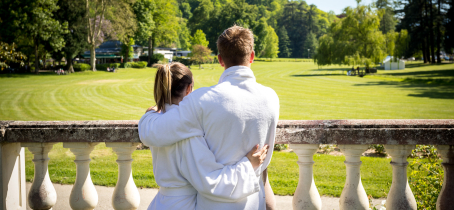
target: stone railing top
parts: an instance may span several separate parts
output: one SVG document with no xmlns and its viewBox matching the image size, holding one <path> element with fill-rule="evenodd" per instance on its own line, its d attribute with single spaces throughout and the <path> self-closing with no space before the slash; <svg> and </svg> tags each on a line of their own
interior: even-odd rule
<svg viewBox="0 0 454 210">
<path fill-rule="evenodd" d="M 454 145 L 454 120 L 343 120 L 299 121 L 283 120 L 278 123 L 277 130 L 276 143 L 311 144 L 424 144 L 447 145 Z M 138 135 L 137 127 L 138 121 L 0 121 L 0 142 L 113 142 L 140 142 Z"/>
</svg>

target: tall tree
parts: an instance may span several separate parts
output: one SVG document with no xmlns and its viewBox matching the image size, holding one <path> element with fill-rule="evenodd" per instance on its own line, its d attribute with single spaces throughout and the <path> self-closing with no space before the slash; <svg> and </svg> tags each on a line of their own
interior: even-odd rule
<svg viewBox="0 0 454 210">
<path fill-rule="evenodd" d="M 152 62 L 151 63 L 154 49 L 157 43 L 176 40 L 178 36 L 177 32 L 179 28 L 179 24 L 178 19 L 176 16 L 177 8 L 178 6 L 176 0 L 155 0 L 155 8 L 153 12 L 153 19 L 155 23 L 155 27 L 152 31 L 152 35 L 148 39 L 148 64 L 151 68 Z"/>
<path fill-rule="evenodd" d="M 86 26 L 84 23 L 84 18 L 86 14 L 85 1 L 83 0 L 66 0 L 64 1 L 58 1 L 57 5 L 61 8 L 55 14 L 55 18 L 62 22 L 67 21 L 69 33 L 63 35 L 64 41 L 65 39 L 65 44 L 61 52 L 61 56 L 65 57 L 67 64 L 67 68 L 68 72 L 74 72 L 73 65 L 73 58 L 78 54 L 88 47 L 87 38 L 86 40 L 87 34 Z M 56 60 L 58 56 L 55 52 L 53 56 Z"/>
<path fill-rule="evenodd" d="M 290 57 L 291 53 L 290 45 L 290 41 L 285 26 L 282 26 L 282 27 L 278 29 L 278 33 L 277 34 L 279 38 L 279 57 L 288 58 Z"/>
<path fill-rule="evenodd" d="M 86 12 L 85 20 L 88 31 L 87 41 L 90 47 L 90 63 L 92 71 L 96 71 L 96 56 L 95 49 L 98 44 L 100 44 L 99 37 L 102 31 L 103 22 L 105 22 L 105 15 L 106 11 L 112 2 L 112 0 L 85 0 L 85 4 Z"/>
<path fill-rule="evenodd" d="M 137 29 L 134 37 L 136 41 L 136 43 L 143 45 L 144 45 L 148 42 L 148 38 L 152 35 L 152 31 L 155 27 L 153 19 L 153 12 L 155 8 L 155 6 L 154 1 L 150 0 L 137 0 L 132 6 L 133 11 L 136 17 Z"/>
<path fill-rule="evenodd" d="M 138 33 L 136 33 L 138 26 L 136 15 L 133 9 L 134 5 L 132 0 L 116 0 L 115 4 L 110 6 L 106 12 L 106 16 L 111 22 L 115 38 L 122 42 L 122 44 L 127 52 L 125 54 L 124 60 L 129 61 L 133 52 L 128 51 L 132 49 L 130 43 L 132 38 Z M 147 27 L 144 30 L 143 27 L 141 33 L 150 34 L 146 30 L 151 28 Z M 146 19 L 144 24 L 150 24 Z"/>
<path fill-rule="evenodd" d="M 267 58 L 276 58 L 279 52 L 279 39 L 273 28 L 270 26 L 268 26 L 267 29 L 267 35 L 265 39 L 265 47 L 263 51 L 261 52 L 261 56 Z"/>
<path fill-rule="evenodd" d="M 378 63 L 385 57 L 386 51 L 386 46 L 385 37 L 379 29 L 380 23 L 378 12 L 370 7 L 358 4 L 358 5 L 355 9 L 348 7 L 344 10 L 346 17 L 332 24 L 328 33 L 319 39 L 319 47 L 315 56 L 315 60 L 319 66 L 334 64 L 351 64 L 351 61 L 366 60 L 370 63 Z"/>
<path fill-rule="evenodd" d="M 12 32 L 15 36 L 27 38 L 33 40 L 35 59 L 35 71 L 38 75 L 39 69 L 39 49 L 41 44 L 47 44 L 53 48 L 51 49 L 57 51 L 61 49 L 65 43 L 62 35 L 67 33 L 67 22 L 60 22 L 54 18 L 54 14 L 59 8 L 56 0 L 41 0 L 19 1 L 10 1 L 6 0 L 1 4 L 8 5 L 10 10 L 6 12 L 9 17 L 8 18 L 11 22 L 4 23 L 9 30 L 8 34 Z"/>
<path fill-rule="evenodd" d="M 397 23 L 397 21 L 394 15 L 394 10 L 392 6 L 392 2 L 389 0 L 377 0 L 375 3 L 377 8 L 381 11 L 380 30 L 384 33 L 382 34 L 387 34 L 387 33 L 395 30 L 395 27 Z"/>
<path fill-rule="evenodd" d="M 206 39 L 206 37 L 205 33 L 201 30 L 199 30 L 201 29 L 197 30 L 191 39 L 191 44 L 194 45 L 201 45 L 205 47 L 207 47 L 209 43 Z"/>
</svg>

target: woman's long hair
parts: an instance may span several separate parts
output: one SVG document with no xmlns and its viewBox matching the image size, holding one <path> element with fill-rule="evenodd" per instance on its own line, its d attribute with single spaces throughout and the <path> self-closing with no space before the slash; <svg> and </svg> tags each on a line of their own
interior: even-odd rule
<svg viewBox="0 0 454 210">
<path fill-rule="evenodd" d="M 154 89 L 154 97 L 157 107 L 157 111 L 165 111 L 165 104 L 172 104 L 172 98 L 178 98 L 184 96 L 185 91 L 187 87 L 193 83 L 193 78 L 192 73 L 189 68 L 182 64 L 177 62 L 165 65 L 157 64 L 153 66 L 158 68 L 157 69 L 155 80 Z"/>
</svg>

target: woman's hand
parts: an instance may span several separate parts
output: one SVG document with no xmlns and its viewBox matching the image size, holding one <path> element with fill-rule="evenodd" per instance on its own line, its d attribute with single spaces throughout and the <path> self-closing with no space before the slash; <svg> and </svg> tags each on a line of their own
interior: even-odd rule
<svg viewBox="0 0 454 210">
<path fill-rule="evenodd" d="M 258 167 L 263 163 L 268 151 L 269 146 L 267 145 L 266 145 L 260 150 L 258 149 L 259 145 L 257 145 L 246 155 L 255 170 Z"/>
</svg>

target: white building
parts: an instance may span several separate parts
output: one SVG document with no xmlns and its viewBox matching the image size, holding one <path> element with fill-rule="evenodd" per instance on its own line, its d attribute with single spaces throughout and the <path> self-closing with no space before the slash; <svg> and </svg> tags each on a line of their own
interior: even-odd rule
<svg viewBox="0 0 454 210">
<path fill-rule="evenodd" d="M 396 63 L 393 57 L 394 56 L 387 56 L 383 61 L 383 65 L 386 71 L 387 70 L 401 70 L 405 69 L 405 63 L 404 61 L 400 59 L 399 58 L 397 62 Z"/>
</svg>

